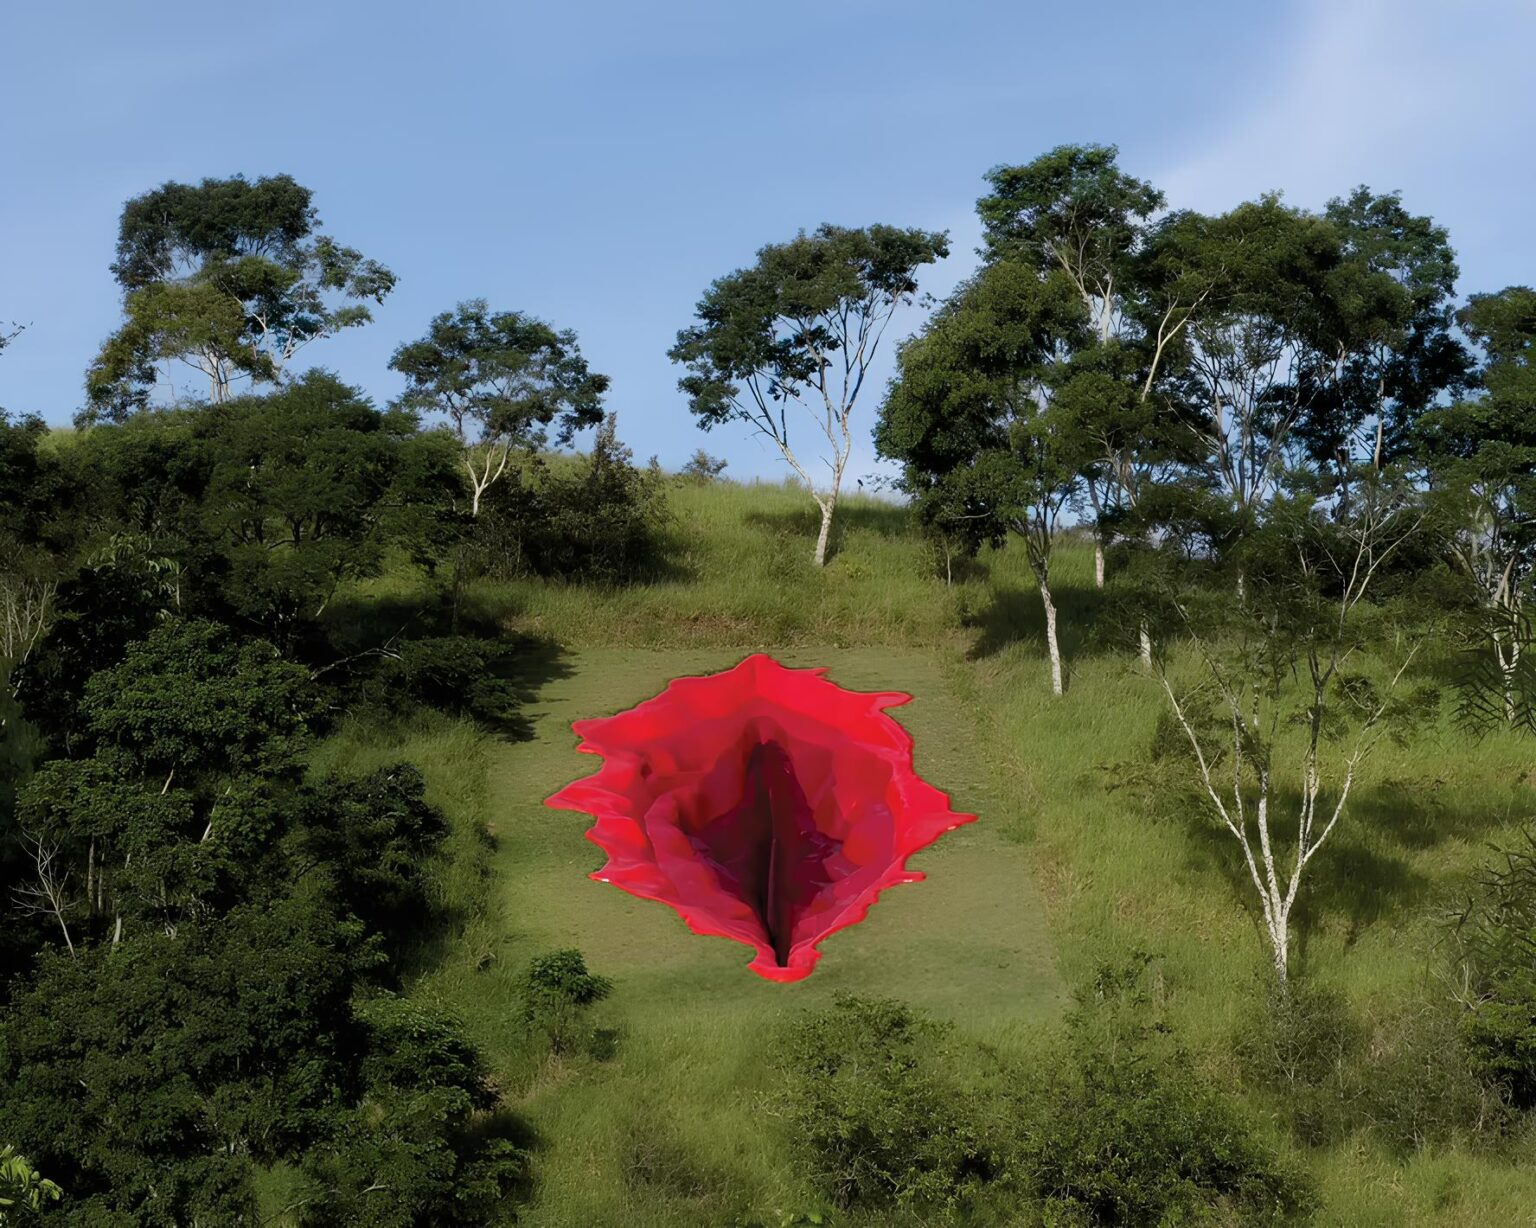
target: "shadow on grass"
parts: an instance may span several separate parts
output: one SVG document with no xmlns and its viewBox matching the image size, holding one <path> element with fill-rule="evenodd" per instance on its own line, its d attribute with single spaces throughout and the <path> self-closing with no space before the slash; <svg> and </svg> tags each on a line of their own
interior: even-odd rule
<svg viewBox="0 0 1536 1228">
<path fill-rule="evenodd" d="M 914 531 L 908 507 L 871 500 L 860 500 L 840 505 L 835 511 L 828 549 L 829 562 L 843 548 L 848 532 L 856 530 L 889 539 L 910 538 Z M 820 528 L 820 511 L 807 497 L 805 507 L 781 511 L 750 511 L 743 516 L 743 523 L 776 534 L 790 534 L 806 538 L 809 549 L 813 547 Z"/>
<path fill-rule="evenodd" d="M 987 605 L 963 616 L 962 625 L 978 632 L 967 658 L 974 661 L 993 656 L 1015 643 L 1025 641 L 1037 644 L 1043 657 L 1045 650 L 1045 618 L 1042 598 L 1037 588 L 1001 583 L 991 588 Z M 1057 609 L 1057 633 L 1065 665 L 1070 673 L 1074 660 L 1106 654 L 1111 648 L 1096 631 L 1096 624 L 1103 606 L 1103 594 L 1096 589 L 1063 584 L 1052 588 L 1052 596 Z"/>
<path fill-rule="evenodd" d="M 1356 943 L 1372 925 L 1428 899 L 1433 886 L 1432 878 L 1413 867 L 1405 845 L 1391 831 L 1375 825 L 1370 815 L 1384 806 L 1402 807 L 1402 799 L 1377 796 L 1390 789 L 1378 788 L 1353 795 L 1339 827 L 1304 871 L 1291 921 L 1294 962 L 1303 966 L 1310 939 L 1327 929 L 1339 933 L 1347 947 Z M 1198 871 L 1220 875 L 1249 916 L 1261 943 L 1269 950 L 1260 902 L 1238 842 L 1211 814 L 1209 805 L 1191 792 L 1186 807 L 1190 865 Z M 1287 876 L 1293 866 L 1295 817 L 1299 813 L 1300 793 L 1282 789 L 1271 796 L 1272 834 L 1278 871 Z M 1258 858 L 1258 837 L 1250 822 L 1249 834 Z"/>
</svg>

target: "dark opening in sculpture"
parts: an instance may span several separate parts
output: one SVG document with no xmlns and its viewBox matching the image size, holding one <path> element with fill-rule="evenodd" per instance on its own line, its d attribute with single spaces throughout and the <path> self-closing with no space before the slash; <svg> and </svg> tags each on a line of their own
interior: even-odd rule
<svg viewBox="0 0 1536 1228">
<path fill-rule="evenodd" d="M 976 816 L 951 812 L 946 795 L 916 776 L 910 735 L 882 710 L 910 700 L 907 694 L 847 692 L 822 678 L 823 670 L 789 670 L 761 653 L 722 674 L 674 680 L 661 695 L 614 717 L 575 722 L 581 751 L 604 756 L 604 769 L 555 793 L 547 805 L 590 813 L 596 821 L 587 836 L 608 853 L 607 864 L 591 876 L 675 908 L 695 932 L 730 937 L 757 949 L 751 969 L 772 980 L 791 981 L 808 975 L 820 955 L 816 945 L 840 928 L 862 921 L 880 892 L 895 883 L 919 881 L 924 875 L 904 869 L 907 856 Z"/>
</svg>

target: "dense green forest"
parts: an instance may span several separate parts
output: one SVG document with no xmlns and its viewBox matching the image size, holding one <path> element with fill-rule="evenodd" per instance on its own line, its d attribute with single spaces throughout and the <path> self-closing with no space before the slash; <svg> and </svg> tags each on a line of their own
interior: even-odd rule
<svg viewBox="0 0 1536 1228">
<path fill-rule="evenodd" d="M 123 322 L 86 364 L 83 406 L 71 431 L 10 408 L 0 433 L 0 1221 L 128 1225 L 1520 1223 L 1536 1220 L 1536 648 L 1528 610 L 1536 537 L 1536 291 L 1518 286 L 1461 296 L 1451 236 L 1396 195 L 1357 187 L 1315 213 L 1267 196 L 1213 216 L 1180 209 L 1100 146 L 1067 146 L 985 175 L 978 267 L 925 317 L 921 280 L 950 247 L 941 231 L 830 225 L 776 242 L 710 285 L 677 333 L 678 417 L 762 436 L 787 464 L 784 484 L 735 483 L 705 450 L 673 474 L 623 444 L 607 377 L 569 329 L 480 299 L 451 306 L 393 352 L 404 392 L 381 407 L 336 372 L 300 366 L 392 292 L 389 267 L 321 232 L 311 190 L 286 176 L 166 184 L 125 203 L 114 262 Z M 757 650 L 863 690 L 906 690 L 919 770 L 980 819 L 913 858 L 929 881 L 892 891 L 795 986 L 750 977 L 740 946 L 690 935 L 676 914 L 587 879 L 602 857 L 545 797 L 585 772 L 569 722 L 631 707 L 677 676 L 723 669 Z M 847 490 L 855 442 L 868 436 L 901 477 L 885 496 Z M 645 450 L 643 416 L 623 406 L 625 435 Z"/>
</svg>

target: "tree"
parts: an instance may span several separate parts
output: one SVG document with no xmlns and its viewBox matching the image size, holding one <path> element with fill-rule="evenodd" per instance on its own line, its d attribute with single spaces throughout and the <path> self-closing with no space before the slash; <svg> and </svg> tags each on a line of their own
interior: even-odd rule
<svg viewBox="0 0 1536 1228">
<path fill-rule="evenodd" d="M 1115 523 L 1134 508 L 1146 482 L 1174 449 L 1169 434 L 1179 425 L 1153 395 L 1171 349 L 1204 295 L 1190 284 L 1174 288 L 1174 294 L 1154 294 L 1142 275 L 1149 220 L 1164 204 L 1162 192 L 1120 170 L 1115 147 L 1066 144 L 1025 165 L 995 167 L 986 177 L 992 192 L 977 203 L 985 231 L 985 253 L 990 260 L 1017 259 L 1034 266 L 1042 277 L 1057 271 L 1065 275 L 1081 299 L 1088 323 L 1068 360 L 1074 364 L 1076 415 L 1084 426 L 1094 453 L 1083 475 L 1083 487 L 1095 514 L 1096 584 L 1104 586 L 1105 551 Z"/>
<path fill-rule="evenodd" d="M 760 249 L 756 264 L 716 280 L 697 304 L 697 323 L 680 331 L 668 357 L 689 370 L 679 383 L 702 430 L 739 421 L 770 440 L 806 487 L 820 511 L 821 523 L 813 558 L 817 566 L 825 565 L 833 518 L 853 441 L 850 423 L 859 395 L 896 308 L 914 299 L 917 269 L 948 255 L 947 234 L 877 225 L 858 230 L 825 224 L 809 235 Z M 791 402 L 811 415 L 826 441 L 829 481 L 819 486 L 792 441 L 787 409 Z"/>
<path fill-rule="evenodd" d="M 1536 290 L 1512 286 L 1496 294 L 1473 296 L 1458 318 L 1463 329 L 1483 350 L 1485 358 L 1478 395 L 1422 415 L 1417 425 L 1419 445 L 1436 491 L 1436 503 L 1444 518 L 1446 555 L 1469 586 L 1484 615 L 1484 631 L 1496 665 L 1505 719 L 1513 724 L 1517 717 L 1517 682 L 1530 638 L 1524 614 L 1536 555 Z"/>
<path fill-rule="evenodd" d="M 610 382 L 607 376 L 590 371 L 572 330 L 558 331 L 539 319 L 517 312 L 492 313 L 484 299 L 475 299 L 434 317 L 424 338 L 396 349 L 389 366 L 406 377 L 407 389 L 400 399 L 401 406 L 423 413 L 445 414 L 463 449 L 463 463 L 472 491 L 471 513 L 478 517 L 485 491 L 506 474 L 514 447 L 532 448 L 545 442 L 547 427 L 557 422 L 557 443 L 568 444 L 576 431 L 601 423 L 603 399 Z"/>
<path fill-rule="evenodd" d="M 574 949 L 564 949 L 536 957 L 520 979 L 523 1024 L 528 1033 L 544 1041 L 553 1055 L 567 1054 L 583 1040 L 585 1015 L 594 1004 L 606 998 L 612 990 L 612 982 L 606 977 L 589 972 L 581 951 Z"/>
<path fill-rule="evenodd" d="M 1330 350 L 1313 354 L 1314 370 L 1305 376 L 1314 389 L 1307 412 L 1297 425 L 1297 436 L 1321 480 L 1321 491 L 1334 499 L 1336 514 L 1347 515 L 1351 489 L 1361 473 L 1377 473 L 1412 450 L 1414 424 L 1444 393 L 1465 387 L 1471 359 L 1455 332 L 1454 292 L 1458 269 L 1446 230 L 1428 217 L 1409 214 L 1397 193 L 1378 195 L 1362 185 L 1347 197 L 1330 201 L 1323 217 L 1336 229 L 1341 245 L 1341 261 L 1326 281 L 1336 325 Z"/>
<path fill-rule="evenodd" d="M 194 432 L 206 460 L 207 484 L 200 496 L 196 528 L 215 542 L 222 556 L 218 599 L 255 625 L 282 636 L 306 619 L 318 618 L 344 581 L 378 574 L 386 547 L 402 535 L 415 536 L 422 527 L 417 521 L 447 512 L 455 484 L 438 437 L 418 433 L 416 418 L 406 411 L 378 411 L 360 393 L 326 372 L 312 371 L 273 394 L 205 408 L 194 421 Z"/>
<path fill-rule="evenodd" d="M 40 446 L 48 430 L 37 416 L 14 418 L 0 409 L 0 506 L 7 510 L 0 528 L 0 677 L 26 660 L 52 621 L 60 568 L 57 555 L 71 553 L 70 530 L 76 529 L 67 516 L 72 500 L 58 461 Z"/>
<path fill-rule="evenodd" d="M 83 714 L 102 744 L 120 747 L 152 778 L 199 777 L 234 772 L 276 773 L 287 769 L 296 761 L 317 702 L 305 668 L 282 659 L 268 642 L 235 637 L 228 628 L 205 620 L 164 624 L 130 647 L 120 663 L 93 675 L 84 686 Z"/>
<path fill-rule="evenodd" d="M 275 383 L 298 350 L 312 341 L 371 320 L 366 301 L 381 303 L 394 287 L 395 276 L 382 265 L 316 231 L 319 223 L 310 191 L 285 174 L 250 181 L 240 176 L 193 185 L 171 182 L 127 202 L 122 213 L 113 274 L 124 292 L 125 324 L 108 339 L 87 374 L 88 420 L 119 419 L 148 403 L 164 365 L 166 383 L 175 398 L 172 363 L 181 362 L 202 373 L 215 404 L 228 400 L 236 379 Z"/>
<path fill-rule="evenodd" d="M 1059 270 L 1042 278 L 1034 268 L 1017 260 L 991 264 L 954 294 L 920 335 L 899 350 L 898 367 L 876 429 L 879 454 L 904 464 L 904 481 L 925 523 L 971 545 L 1000 540 L 1010 529 L 1022 538 L 1042 598 L 1053 694 L 1063 694 L 1064 681 L 1051 576 L 1052 555 L 1061 520 L 1078 489 L 1090 452 L 1078 420 L 1053 400 L 1060 355 L 1069 352 L 1084 326 L 1075 288 Z"/>
<path fill-rule="evenodd" d="M 23 332 L 29 326 L 12 321 L 7 324 L 0 325 L 0 353 Z"/>
<path fill-rule="evenodd" d="M 1156 668 L 1178 735 L 1189 747 L 1189 766 L 1216 819 L 1237 844 L 1259 903 L 1276 978 L 1283 987 L 1289 974 L 1292 912 L 1307 869 L 1343 819 L 1361 768 L 1384 735 L 1414 714 L 1414 705 L 1396 693 L 1416 650 L 1414 638 L 1370 600 L 1393 556 L 1423 524 L 1424 515 L 1402 483 L 1387 476 L 1362 487 L 1349 520 L 1331 523 L 1310 498 L 1281 498 L 1266 511 L 1212 575 L 1184 572 L 1168 596 L 1198 657 L 1198 682 L 1186 690 L 1164 659 Z M 1374 649 L 1397 642 L 1410 645 L 1394 665 L 1373 672 L 1365 659 Z M 1294 815 L 1285 819 L 1277 812 L 1291 801 L 1281 782 L 1300 779 Z M 1223 567 L 1243 577 L 1240 587 L 1227 582 Z"/>
<path fill-rule="evenodd" d="M 1187 212 L 1166 217 L 1149 240 L 1144 276 L 1160 295 L 1199 305 L 1182 330 L 1178 354 L 1179 405 L 1185 424 L 1201 438 L 1206 476 L 1238 519 L 1250 516 L 1280 489 L 1298 428 L 1320 396 L 1320 376 L 1335 370 L 1316 356 L 1337 357 L 1340 327 L 1329 279 L 1344 259 L 1338 230 L 1322 218 L 1284 205 L 1275 194 L 1213 218 Z"/>
<path fill-rule="evenodd" d="M 705 485 L 718 480 L 728 466 L 728 462 L 724 459 L 713 456 L 700 447 L 695 452 L 678 475 L 692 484 Z"/>
</svg>

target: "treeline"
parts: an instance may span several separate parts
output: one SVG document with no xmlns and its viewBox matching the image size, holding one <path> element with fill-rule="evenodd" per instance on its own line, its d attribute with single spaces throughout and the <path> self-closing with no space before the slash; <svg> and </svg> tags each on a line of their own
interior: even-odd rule
<svg viewBox="0 0 1536 1228">
<path fill-rule="evenodd" d="M 428 623 L 386 633 L 322 621 L 341 584 L 376 572 L 394 551 L 431 565 L 454 537 L 455 453 L 322 374 L 264 398 L 144 415 L 52 449 L 35 423 L 4 426 L 8 594 L 35 610 L 9 670 L 3 822 L 7 903 L 0 1010 L 0 1114 L 8 1141 L 67 1193 L 58 1209 L 79 1222 L 254 1222 L 253 1166 L 288 1161 L 305 1176 L 300 1219 L 317 1223 L 483 1222 L 490 1206 L 526 1177 L 525 1153 L 499 1128 L 478 1125 L 496 1099 L 482 1062 L 452 1017 L 398 996 L 414 935 L 438 923 L 429 885 L 446 829 L 415 768 L 402 763 L 362 778 L 309 775 L 305 756 L 315 738 L 367 705 L 394 713 L 444 700 L 500 720 L 516 709 L 511 684 L 495 677 L 501 646 Z"/>
</svg>

